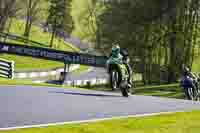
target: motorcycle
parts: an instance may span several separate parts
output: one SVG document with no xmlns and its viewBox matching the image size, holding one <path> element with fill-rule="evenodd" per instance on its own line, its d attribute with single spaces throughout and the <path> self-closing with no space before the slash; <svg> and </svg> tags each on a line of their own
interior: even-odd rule
<svg viewBox="0 0 200 133">
<path fill-rule="evenodd" d="M 182 79 L 181 82 L 181 87 L 182 87 L 186 97 L 188 100 L 197 101 L 199 100 L 199 83 L 200 79 L 198 78 L 190 80 L 188 79 Z M 185 85 L 184 81 L 185 83 L 186 81 L 188 85 Z"/>
<path fill-rule="evenodd" d="M 107 65 L 108 72 L 110 76 L 110 83 L 112 90 L 115 90 L 120 89 L 122 94 L 124 97 L 128 97 L 129 96 L 129 92 L 130 86 L 128 86 L 128 85 L 131 80 L 131 86 L 133 82 L 132 81 L 129 76 L 129 74 L 132 75 L 132 70 L 130 68 L 129 64 L 128 64 L 130 59 L 129 59 L 128 55 L 124 54 L 122 59 L 122 63 L 119 63 L 121 64 L 114 62 L 116 61 L 112 61 L 108 64 Z M 125 51 L 124 52 L 125 54 Z"/>
</svg>

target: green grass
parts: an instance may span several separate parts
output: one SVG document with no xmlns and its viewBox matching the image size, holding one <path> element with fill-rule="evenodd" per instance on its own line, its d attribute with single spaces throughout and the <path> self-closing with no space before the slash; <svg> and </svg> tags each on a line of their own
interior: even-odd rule
<svg viewBox="0 0 200 133">
<path fill-rule="evenodd" d="M 56 88 L 60 88 L 69 89 L 69 88 L 71 89 L 75 89 L 84 90 L 84 89 L 76 87 L 61 85 L 52 84 L 44 83 L 35 83 L 29 80 L 23 80 L 25 79 L 21 80 L 17 80 L 9 79 L 1 78 L 0 76 L 0 86 L 17 86 L 15 85 L 20 86 L 20 85 L 24 86 L 28 86 L 43 87 L 52 87 L 56 89 Z"/>
<path fill-rule="evenodd" d="M 171 84 L 169 85 L 164 85 L 148 86 L 140 87 L 136 88 L 134 94 L 137 95 L 155 96 L 160 97 L 172 98 L 183 99 L 184 97 L 184 93 L 182 92 L 182 88 L 178 85 L 180 84 Z"/>
<path fill-rule="evenodd" d="M 43 32 L 41 28 L 37 26 L 33 25 L 31 30 L 30 37 L 29 39 L 43 44 L 47 46 L 49 46 L 50 38 L 51 38 L 51 34 L 47 32 Z M 80 50 L 70 44 L 66 44 L 63 39 L 61 39 L 55 38 L 54 42 L 54 46 L 53 48 L 58 50 L 69 51 L 77 51 L 77 52 Z M 13 19 L 13 21 L 10 31 L 10 33 L 14 33 L 15 34 L 23 36 L 21 35 L 23 35 L 25 22 L 22 20 L 17 19 Z"/>
<path fill-rule="evenodd" d="M 91 123 L 77 124 L 54 126 L 38 128 L 20 129 L 16 130 L 4 131 L 0 131 L 0 133 L 199 133 L 200 129 L 200 111 L 194 111 L 190 112 L 178 113 L 164 115 L 160 115 L 148 117 L 136 118 L 132 118 L 115 120 L 111 120 L 100 122 Z"/>
<path fill-rule="evenodd" d="M 200 56 L 199 56 L 195 58 L 192 66 L 192 71 L 195 72 L 200 72 L 200 61 L 199 63 L 200 59 Z"/>
<path fill-rule="evenodd" d="M 80 74 L 88 71 L 89 67 L 89 66 L 84 65 L 80 65 L 80 68 L 74 71 L 73 72 L 74 75 L 80 75 Z"/>
<path fill-rule="evenodd" d="M 151 96 L 162 97 L 169 98 L 184 99 L 185 97 L 183 91 L 182 93 L 182 88 L 178 85 L 180 84 L 168 84 L 166 85 L 158 85 L 146 86 L 136 87 L 133 92 L 133 95 L 140 95 Z M 91 89 L 89 90 L 106 91 L 112 91 L 112 89 L 107 85 L 103 86 L 94 86 L 90 88 L 87 87 L 89 86 L 85 86 L 82 88 Z M 120 90 L 116 90 L 118 91 L 119 94 L 120 92 Z"/>
<path fill-rule="evenodd" d="M 29 57 L 27 57 L 15 55 L 1 54 L 0 57 L 1 58 L 8 60 L 14 60 L 15 62 L 15 71 L 19 72 L 30 71 L 30 70 L 33 71 L 38 71 L 38 70 L 40 71 L 45 70 L 43 71 L 51 69 L 64 67 L 64 63 L 54 61 L 50 61 L 48 60 L 35 58 Z M 77 75 L 87 71 L 89 68 L 89 66 L 81 65 L 80 64 L 80 68 L 72 72 Z"/>
<path fill-rule="evenodd" d="M 105 6 L 98 4 L 98 6 L 95 6 L 94 9 L 91 9 L 92 6 L 94 6 L 92 0 L 73 0 L 72 3 L 72 8 L 71 15 L 74 22 L 74 28 L 72 33 L 73 35 L 78 37 L 84 40 L 90 41 L 95 39 L 95 38 L 97 27 L 96 21 L 97 21 L 94 15 L 94 14 L 89 13 L 92 12 L 89 10 L 95 10 L 99 16 L 99 14 L 101 14 Z"/>
<path fill-rule="evenodd" d="M 5 54 L 1 54 L 0 57 L 1 58 L 15 61 L 15 70 L 18 71 L 38 70 L 49 69 L 63 67 L 63 63 L 52 61 L 40 59 L 38 59 L 30 57 L 26 57 L 14 55 Z M 41 28 L 37 27 L 38 26 L 33 26 L 31 32 L 30 36 L 30 40 L 33 40 L 41 43 L 47 46 L 49 45 L 49 42 L 51 35 L 50 33 L 46 33 L 42 32 Z M 54 49 L 66 51 L 75 51 L 79 52 L 79 49 L 69 44 L 66 45 L 64 41 L 62 40 L 55 39 L 55 42 Z M 10 32 L 19 35 L 23 35 L 24 27 L 24 21 L 16 19 L 15 18 L 11 27 Z M 12 41 L 10 42 L 15 42 L 16 44 L 16 41 Z"/>
<path fill-rule="evenodd" d="M 63 88 L 64 87 L 65 89 L 66 86 L 57 85 L 44 83 L 33 83 L 32 81 L 28 80 L 14 80 L 10 79 L 0 78 L 0 85 L 26 85 L 35 86 L 39 86 L 54 87 L 62 87 Z"/>
<path fill-rule="evenodd" d="M 21 72 L 24 71 L 31 71 L 29 70 L 33 71 L 44 70 L 56 68 L 64 67 L 64 63 L 63 63 L 52 61 L 41 59 L 34 58 L 30 57 L 27 57 L 15 55 L 1 54 L 0 57 L 4 59 L 11 60 L 15 61 L 15 71 Z"/>
</svg>

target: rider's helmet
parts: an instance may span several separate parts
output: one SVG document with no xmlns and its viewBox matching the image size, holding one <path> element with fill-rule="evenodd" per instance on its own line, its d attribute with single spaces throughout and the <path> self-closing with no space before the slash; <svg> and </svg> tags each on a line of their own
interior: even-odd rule
<svg viewBox="0 0 200 133">
<path fill-rule="evenodd" d="M 112 48 L 112 56 L 114 57 L 118 57 L 120 53 L 120 49 L 119 45 L 114 45 Z"/>
<path fill-rule="evenodd" d="M 188 76 L 190 72 L 190 69 L 188 67 L 184 67 L 183 70 L 183 74 L 184 76 Z"/>
</svg>

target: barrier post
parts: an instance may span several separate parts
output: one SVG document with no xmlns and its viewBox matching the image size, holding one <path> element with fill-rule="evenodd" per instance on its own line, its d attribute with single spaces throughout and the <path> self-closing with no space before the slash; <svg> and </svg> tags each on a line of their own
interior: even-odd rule
<svg viewBox="0 0 200 133">
<path fill-rule="evenodd" d="M 61 72 L 60 77 L 60 81 L 62 85 L 64 82 L 65 82 L 67 74 L 70 72 L 70 64 L 68 63 L 64 63 L 64 70 L 65 71 Z"/>
</svg>

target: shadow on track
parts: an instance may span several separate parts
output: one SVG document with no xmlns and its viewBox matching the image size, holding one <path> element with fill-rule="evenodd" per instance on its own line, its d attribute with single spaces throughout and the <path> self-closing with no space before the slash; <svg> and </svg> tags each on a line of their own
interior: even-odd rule
<svg viewBox="0 0 200 133">
<path fill-rule="evenodd" d="M 50 93 L 64 94 L 70 95 L 74 95 L 85 96 L 98 97 L 123 97 L 119 95 L 115 95 L 103 94 L 98 94 L 86 93 L 72 92 L 56 91 L 52 91 L 48 93 Z"/>
</svg>

